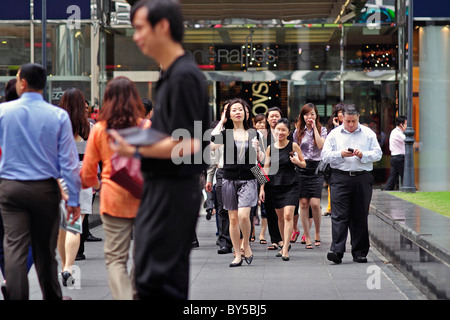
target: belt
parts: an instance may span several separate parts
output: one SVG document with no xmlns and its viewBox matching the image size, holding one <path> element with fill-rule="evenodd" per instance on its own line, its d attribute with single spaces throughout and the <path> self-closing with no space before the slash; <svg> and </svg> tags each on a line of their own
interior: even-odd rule
<svg viewBox="0 0 450 320">
<path fill-rule="evenodd" d="M 405 155 L 401 154 L 397 155 L 390 156 L 393 158 L 396 157 L 405 157 Z"/>
<path fill-rule="evenodd" d="M 368 173 L 370 171 L 344 171 L 337 169 L 333 169 L 332 173 L 339 173 L 344 175 L 353 176 L 357 176 Z"/>
</svg>

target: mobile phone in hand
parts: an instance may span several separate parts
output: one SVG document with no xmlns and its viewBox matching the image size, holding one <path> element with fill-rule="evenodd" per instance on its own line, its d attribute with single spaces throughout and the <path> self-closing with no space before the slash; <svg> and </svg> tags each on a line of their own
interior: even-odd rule
<svg viewBox="0 0 450 320">
<path fill-rule="evenodd" d="M 354 149 L 352 148 L 348 148 L 348 151 L 353 153 L 354 151 Z"/>
</svg>

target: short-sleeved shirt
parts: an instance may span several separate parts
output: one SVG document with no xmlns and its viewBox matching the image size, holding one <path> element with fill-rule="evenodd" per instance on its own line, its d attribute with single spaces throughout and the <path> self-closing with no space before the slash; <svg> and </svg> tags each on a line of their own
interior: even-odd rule
<svg viewBox="0 0 450 320">
<path fill-rule="evenodd" d="M 298 131 L 297 128 L 294 132 L 294 142 L 298 143 L 300 147 L 305 160 L 320 161 L 321 159 L 321 151 L 314 142 L 314 130 L 312 129 L 305 128 L 305 134 L 303 137 L 301 142 L 299 142 L 297 136 Z M 323 139 L 327 137 L 327 131 L 325 127 L 321 127 L 321 131 L 320 135 Z"/>
<path fill-rule="evenodd" d="M 170 135 L 177 140 L 181 137 L 196 138 L 202 141 L 202 147 L 200 151 L 193 155 L 183 158 L 183 163 L 179 163 L 179 158 L 176 163 L 170 159 L 143 158 L 141 167 L 144 173 L 148 173 L 164 177 L 170 177 L 191 176 L 199 173 L 207 167 L 210 159 L 205 159 L 209 153 L 204 151 L 209 144 L 209 137 L 204 139 L 203 135 L 210 125 L 210 115 L 206 79 L 193 60 L 190 54 L 186 54 L 176 59 L 168 69 L 162 72 L 156 87 L 156 95 L 154 101 L 154 112 L 152 118 L 152 128 L 156 129 Z"/>
</svg>

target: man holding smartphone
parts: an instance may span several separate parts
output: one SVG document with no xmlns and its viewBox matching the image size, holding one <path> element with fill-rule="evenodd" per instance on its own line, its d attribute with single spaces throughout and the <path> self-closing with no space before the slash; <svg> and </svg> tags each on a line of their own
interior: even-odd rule
<svg viewBox="0 0 450 320">
<path fill-rule="evenodd" d="M 345 250 L 345 246 L 349 228 L 351 236 L 353 261 L 360 263 L 367 263 L 367 255 L 370 247 L 368 229 L 368 212 L 372 194 L 373 176 L 371 172 L 373 168 L 373 163 L 381 159 L 382 153 L 376 135 L 370 128 L 360 125 L 358 108 L 354 105 L 345 105 L 343 112 L 344 117 L 343 126 L 331 131 L 326 138 L 322 153 L 322 160 L 331 165 L 332 171 L 330 179 L 332 229 L 332 243 L 327 258 L 335 263 L 341 263 Z"/>
<path fill-rule="evenodd" d="M 404 116 L 399 116 L 396 120 L 396 127 L 391 132 L 389 140 L 389 146 L 391 153 L 391 161 L 390 159 L 391 168 L 390 175 L 385 186 L 384 190 L 394 190 L 399 176 L 403 179 L 404 166 L 405 156 L 405 136 L 404 132 L 407 127 L 407 118 Z"/>
</svg>

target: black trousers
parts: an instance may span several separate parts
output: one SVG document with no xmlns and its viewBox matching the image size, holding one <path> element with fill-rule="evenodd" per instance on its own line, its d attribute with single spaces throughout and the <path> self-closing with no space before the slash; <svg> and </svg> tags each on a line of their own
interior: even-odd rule
<svg viewBox="0 0 450 320">
<path fill-rule="evenodd" d="M 332 242 L 330 250 L 339 253 L 344 253 L 346 249 L 346 245 L 348 230 L 350 230 L 351 242 L 351 250 L 353 257 L 366 257 L 370 246 L 368 230 L 368 215 L 370 203 L 372 195 L 373 176 L 371 172 L 356 176 L 351 176 L 344 174 L 333 172 L 330 178 L 331 218 L 332 222 Z"/>
<path fill-rule="evenodd" d="M 59 204 L 61 196 L 57 182 L 53 179 L 38 181 L 16 181 L 3 179 L 0 188 L 0 203 L 5 235 L 4 241 L 5 273 L 7 284 L 8 298 L 12 300 L 29 300 L 29 288 L 27 274 L 27 259 L 30 243 L 32 247 L 33 258 L 44 300 L 62 300 L 62 292 L 58 280 L 58 264 L 56 258 L 56 248 L 60 219 Z"/>
<path fill-rule="evenodd" d="M 404 167 L 405 156 L 403 155 L 394 155 L 396 156 L 392 156 L 390 161 L 391 167 L 390 174 L 386 184 L 384 190 L 394 190 L 399 176 L 403 179 Z"/>
<path fill-rule="evenodd" d="M 217 241 L 219 247 L 223 247 L 232 248 L 231 238 L 229 232 L 229 218 L 227 210 L 223 209 L 222 192 L 222 185 L 223 169 L 218 169 L 216 172 L 216 184 L 215 188 L 216 192 L 217 210 L 217 219 L 218 229 L 219 233 Z"/>
<path fill-rule="evenodd" d="M 189 258 L 193 239 L 195 235 L 195 228 L 200 209 L 202 196 L 198 177 L 181 178 L 153 178 L 145 177 L 143 195 L 135 222 L 135 252 L 134 256 L 136 289 L 139 299 L 167 298 L 171 299 L 184 300 L 188 299 L 189 273 Z"/>
<path fill-rule="evenodd" d="M 278 217 L 276 213 L 273 198 L 273 186 L 269 184 L 266 184 L 264 189 L 265 193 L 265 200 L 264 204 L 265 208 L 269 234 L 271 239 L 271 243 L 275 243 L 277 244 L 282 241 L 281 233 L 280 232 L 278 222 Z"/>
</svg>

